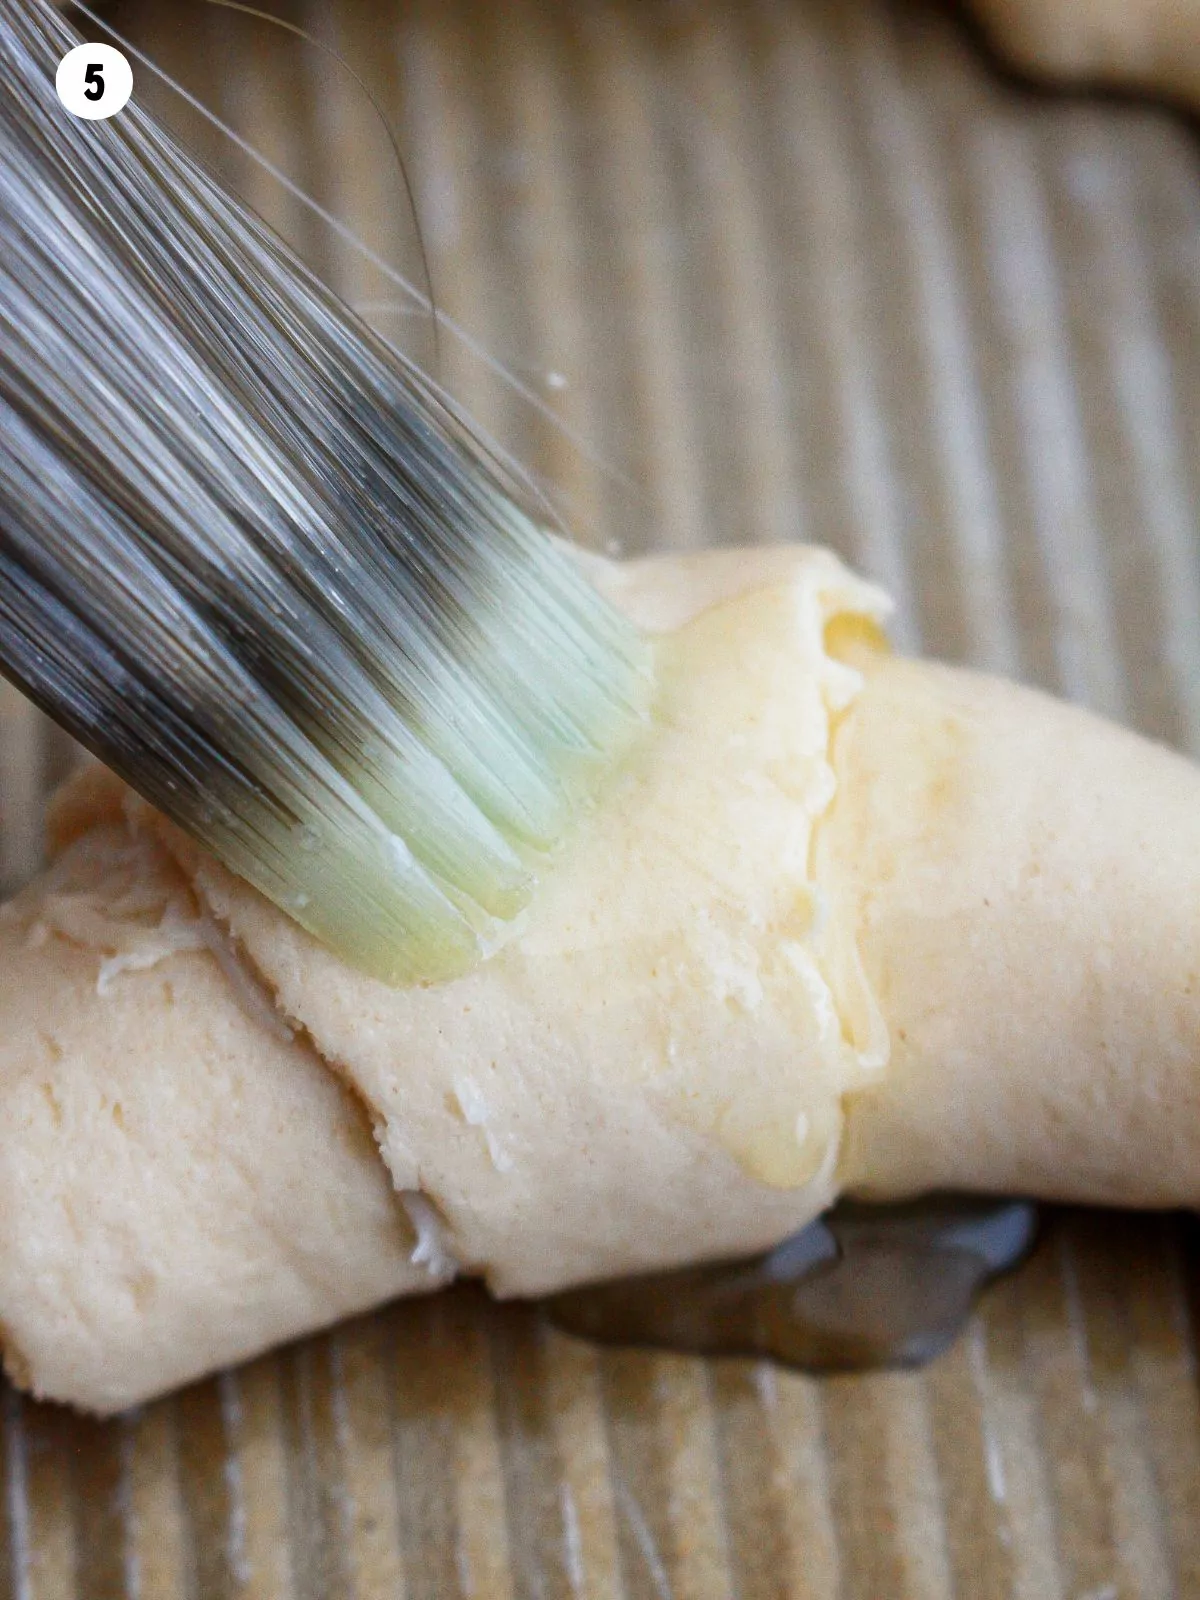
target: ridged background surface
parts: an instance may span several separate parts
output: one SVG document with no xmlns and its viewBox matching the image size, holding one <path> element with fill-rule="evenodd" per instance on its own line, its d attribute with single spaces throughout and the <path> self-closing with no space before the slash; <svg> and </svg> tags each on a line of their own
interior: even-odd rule
<svg viewBox="0 0 1200 1600">
<path fill-rule="evenodd" d="M 354 63 L 399 129 L 418 193 L 439 302 L 538 397 L 522 401 L 444 333 L 444 377 L 546 485 L 581 538 L 612 550 L 800 539 L 829 543 L 899 596 L 899 642 L 1039 682 L 1200 754 L 1200 174 L 1193 135 L 1153 108 L 1032 97 L 990 75 L 954 15 L 922 0 L 894 8 L 871 0 L 529 1 L 314 0 L 284 10 Z M 534 1309 L 492 1307 L 474 1290 L 384 1311 L 103 1426 L 4 1393 L 0 1597 L 531 1600 L 893 1600 L 1100 1600 L 1200 1596 L 1200 1416 L 1196 1375 L 1197 1231 L 1190 1220 L 1056 1212 L 1032 1262 L 992 1292 L 954 1350 L 924 1373 L 815 1380 L 755 1365 L 599 1352 L 549 1332 Z M 190 0 L 122 0 L 106 14 L 386 258 L 419 277 L 411 225 L 385 136 L 355 82 L 284 33 Z M 185 110 L 154 93 L 143 70 L 136 81 L 358 305 L 425 357 L 428 332 L 392 283 Z M 7 689 L 0 697 L 0 870 L 11 885 L 36 865 L 42 795 L 71 752 Z"/>
</svg>

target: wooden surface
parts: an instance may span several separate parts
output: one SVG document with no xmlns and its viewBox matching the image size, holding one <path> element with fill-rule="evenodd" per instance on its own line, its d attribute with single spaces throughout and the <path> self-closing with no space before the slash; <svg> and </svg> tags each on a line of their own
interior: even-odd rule
<svg viewBox="0 0 1200 1600">
<path fill-rule="evenodd" d="M 1200 174 L 1189 132 L 1154 109 L 1027 98 L 991 79 L 945 10 L 867 0 L 475 0 L 312 0 L 285 10 L 353 62 L 395 122 L 412 169 L 441 307 L 512 369 L 536 402 L 520 398 L 445 331 L 442 376 L 537 476 L 582 539 L 609 550 L 801 538 L 829 543 L 899 596 L 901 643 L 1038 681 L 1200 754 Z M 474 1289 L 359 1321 L 104 1426 L 4 1395 L 0 1597 L 490 1600 L 943 1600 L 1115 1600 L 1200 1596 L 1200 1411 L 1196 1388 L 1197 1234 L 1191 1221 L 1060 1212 L 1031 1263 L 988 1296 L 964 1340 L 925 1373 L 816 1381 L 757 1365 L 599 1352 L 547 1331 L 535 1309 L 491 1307 Z M 106 14 L 388 260 L 419 278 L 411 225 L 385 137 L 354 81 L 287 35 L 189 0 L 116 0 Z M 135 92 L 159 103 L 346 294 L 425 359 L 429 332 L 392 282 L 138 70 Z M 0 870 L 12 884 L 36 864 L 41 793 L 69 756 L 13 694 L 0 697 Z"/>
</svg>

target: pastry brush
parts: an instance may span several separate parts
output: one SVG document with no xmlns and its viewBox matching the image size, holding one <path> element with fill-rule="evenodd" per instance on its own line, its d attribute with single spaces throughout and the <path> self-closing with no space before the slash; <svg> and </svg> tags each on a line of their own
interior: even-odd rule
<svg viewBox="0 0 1200 1600">
<path fill-rule="evenodd" d="M 428 379 L 357 319 L 256 215 L 238 201 L 133 102 L 107 121 L 76 120 L 55 96 L 55 65 L 78 38 L 43 0 L 9 0 L 0 11 L 0 669 L 44 710 L 172 820 L 344 958 L 391 983 L 432 979 L 463 971 L 503 937 L 530 896 L 536 871 L 637 730 L 648 698 L 649 656 L 640 635 L 589 586 L 574 558 L 524 511 L 514 479 Z"/>
</svg>

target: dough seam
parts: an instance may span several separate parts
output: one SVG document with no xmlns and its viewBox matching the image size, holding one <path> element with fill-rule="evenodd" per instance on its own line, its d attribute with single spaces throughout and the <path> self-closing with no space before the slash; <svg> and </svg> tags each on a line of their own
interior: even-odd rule
<svg viewBox="0 0 1200 1600">
<path fill-rule="evenodd" d="M 230 969 L 235 964 L 245 982 L 259 991 L 295 1041 L 302 1045 L 339 1082 L 362 1113 L 400 1217 L 409 1233 L 410 1257 L 414 1264 L 428 1265 L 431 1284 L 451 1282 L 464 1267 L 452 1226 L 440 1200 L 423 1185 L 398 1187 L 380 1147 L 379 1130 L 386 1120 L 343 1064 L 322 1050 L 308 1026 L 281 1003 L 279 992 L 225 919 L 214 909 L 199 880 L 195 848 L 165 820 L 146 808 L 153 832 L 178 863 L 203 914 L 220 930 L 230 962 L 217 961 L 227 981 L 235 988 Z M 429 1247 L 426 1225 L 439 1236 L 431 1254 L 425 1254 Z M 416 1220 L 422 1208 L 428 1208 L 432 1219 Z"/>
</svg>

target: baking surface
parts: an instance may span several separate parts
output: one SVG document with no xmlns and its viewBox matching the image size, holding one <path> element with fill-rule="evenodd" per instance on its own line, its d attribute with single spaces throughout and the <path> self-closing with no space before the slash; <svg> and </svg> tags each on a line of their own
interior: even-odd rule
<svg viewBox="0 0 1200 1600">
<path fill-rule="evenodd" d="M 443 379 L 532 471 L 578 536 L 604 550 L 803 538 L 831 545 L 898 595 L 900 643 L 1039 682 L 1200 755 L 1200 158 L 1184 124 L 1152 108 L 1025 95 L 989 75 L 952 15 L 925 0 L 481 1 L 311 0 L 279 9 L 348 57 L 398 127 L 417 191 L 439 304 L 519 378 L 523 399 L 448 331 L 442 334 Z M 496 1307 L 471 1288 L 357 1321 L 103 1426 L 4 1392 L 0 1599 L 231 1597 L 571 1600 L 941 1600 L 1118 1600 L 1200 1595 L 1200 1432 L 1195 1339 L 1200 1236 L 1192 1220 L 1050 1212 L 1041 1248 L 1022 1271 L 990 1292 L 964 1339 L 927 1371 L 817 1381 L 748 1363 L 596 1351 L 550 1331 L 531 1307 Z M 353 79 L 282 31 L 187 0 L 116 0 L 105 14 L 385 258 L 419 281 L 420 259 L 386 136 Z M 427 360 L 428 329 L 395 284 L 186 109 L 154 92 L 143 68 L 134 80 L 376 324 Z M 8 689 L 0 691 L 0 871 L 11 886 L 37 864 L 42 793 L 71 760 L 68 746 Z"/>
</svg>

